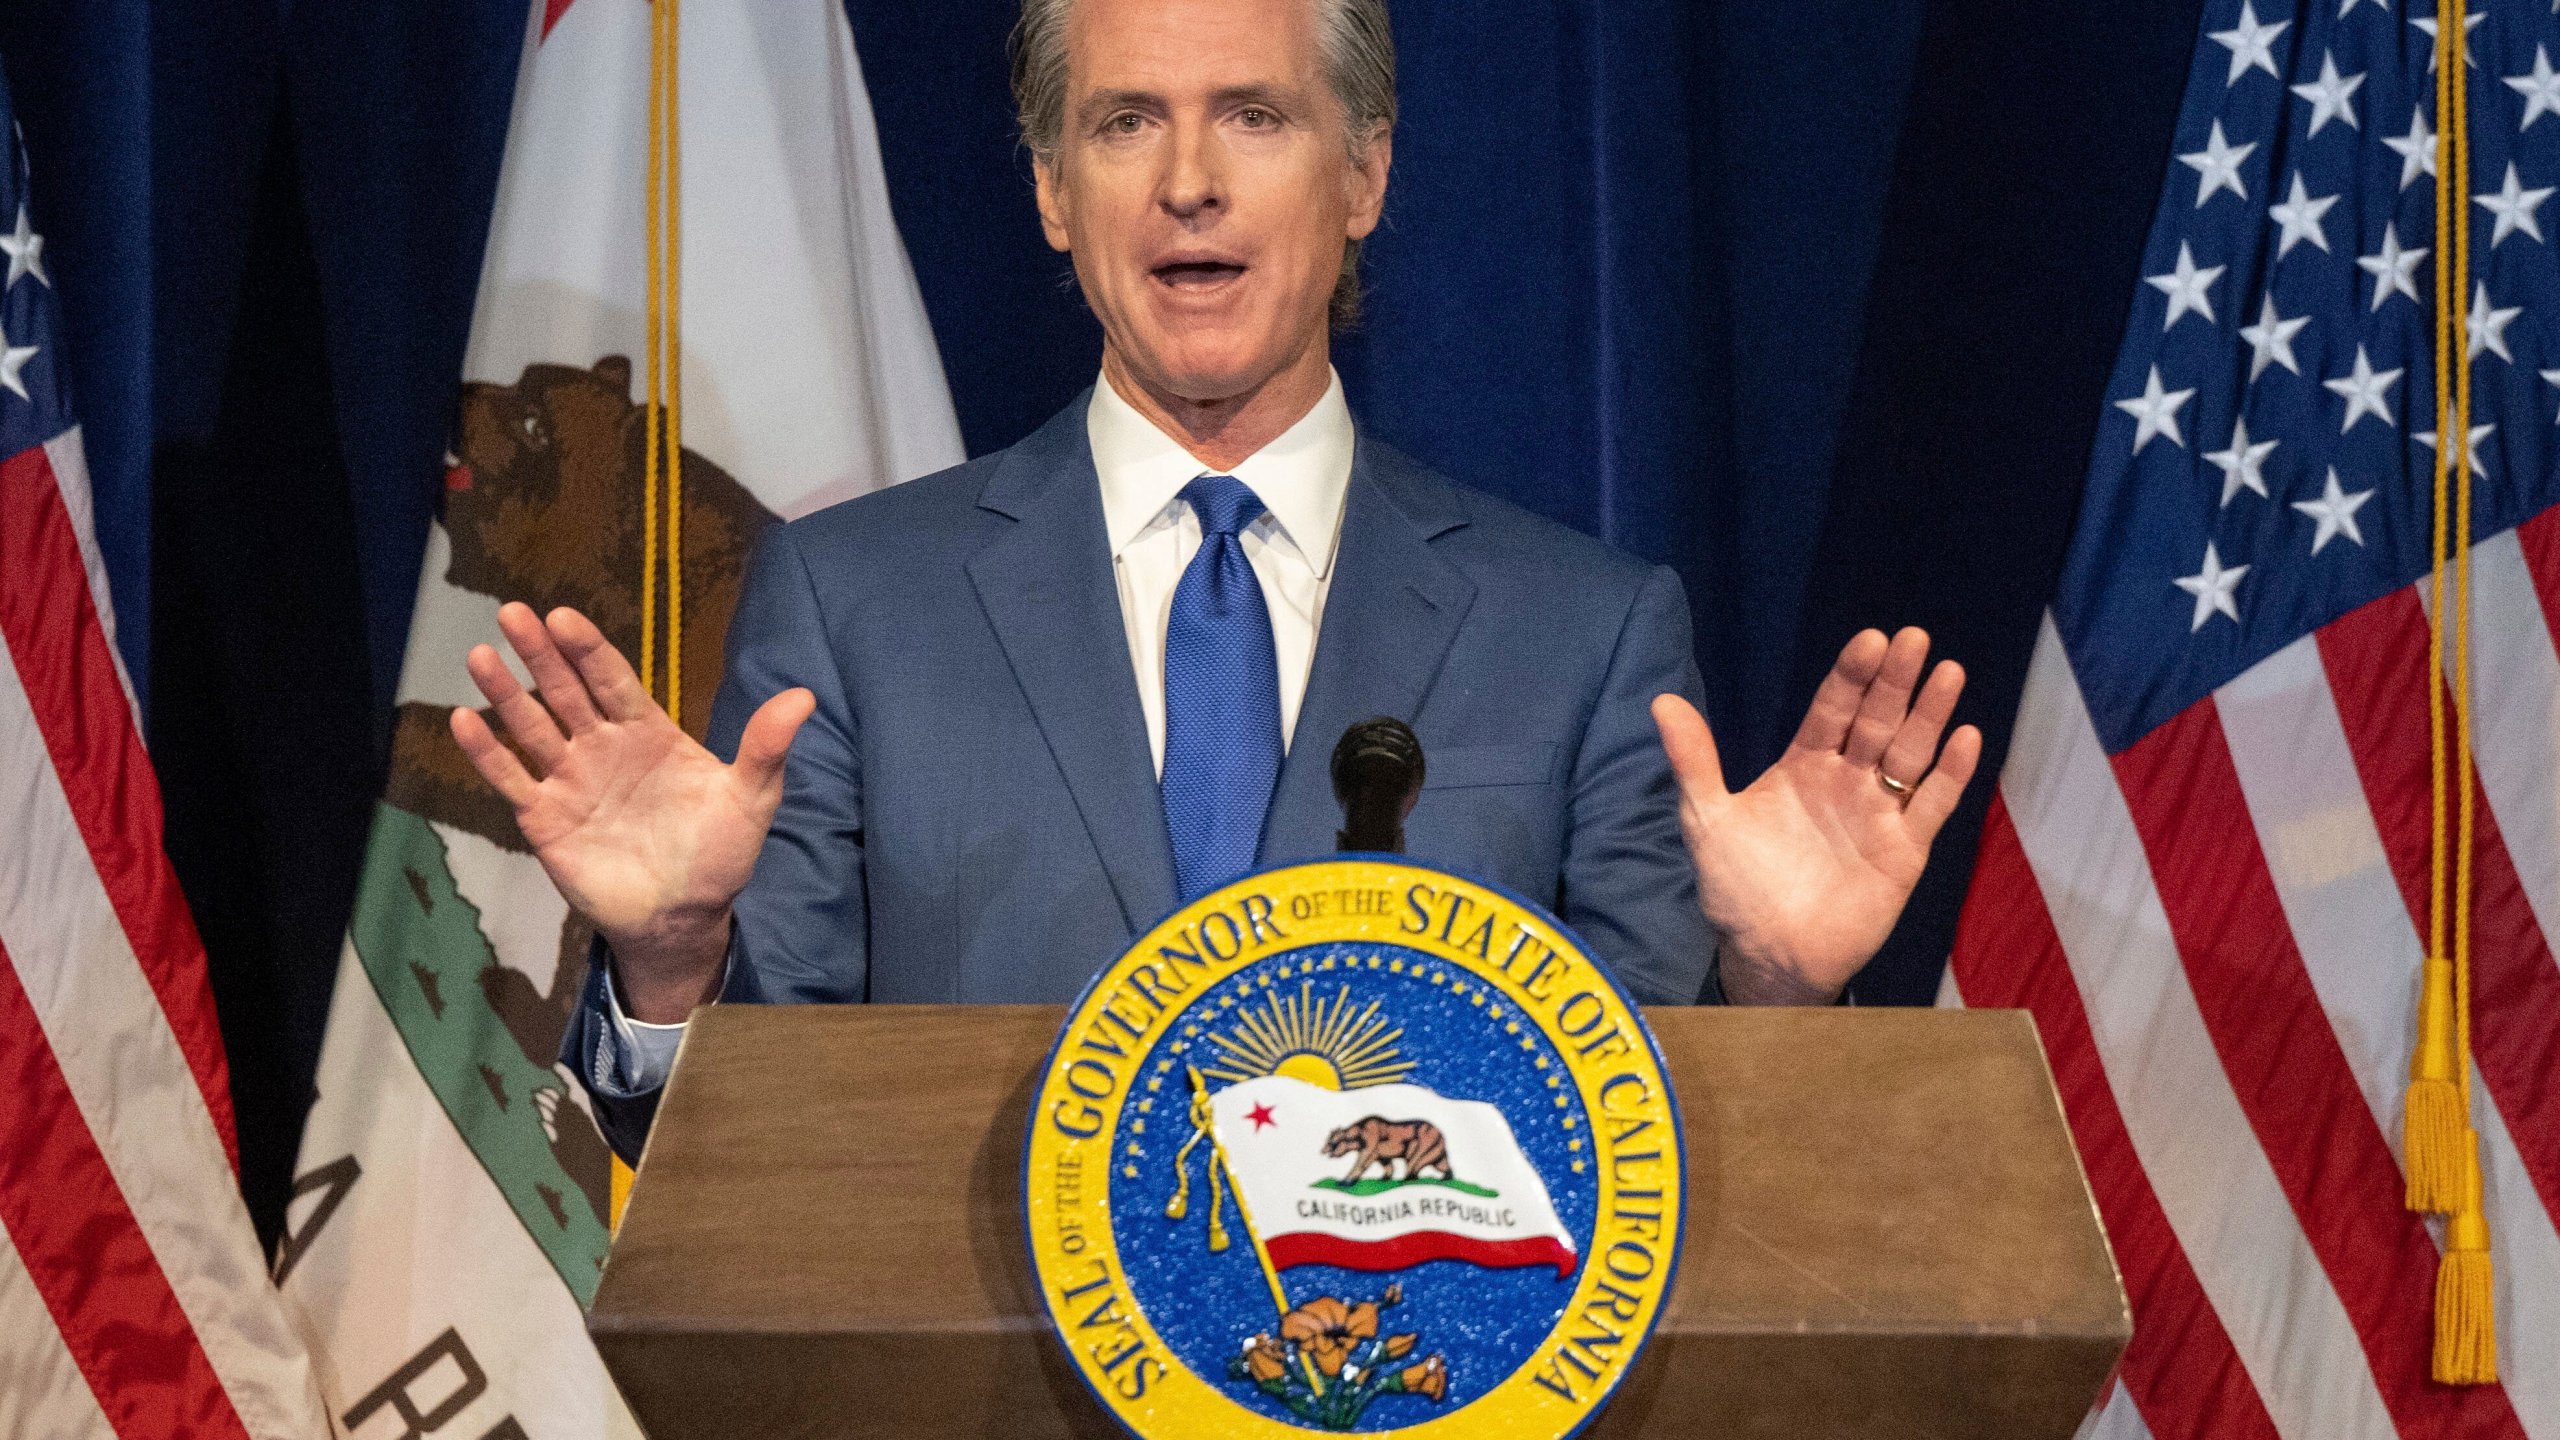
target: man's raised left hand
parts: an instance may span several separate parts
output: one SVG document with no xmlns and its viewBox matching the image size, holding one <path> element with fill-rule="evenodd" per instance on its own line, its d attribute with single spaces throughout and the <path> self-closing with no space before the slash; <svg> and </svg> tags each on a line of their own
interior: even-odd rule
<svg viewBox="0 0 2560 1440">
<path fill-rule="evenodd" d="M 1931 642 L 1925 632 L 1908 627 L 1891 638 L 1871 629 L 1852 637 L 1820 686 L 1797 734 L 1780 760 L 1740 793 L 1727 789 L 1714 737 L 1697 709 L 1676 695 L 1657 696 L 1651 710 L 1678 781 L 1683 836 L 1698 874 L 1701 905 L 1721 937 L 1720 978 L 1727 999 L 1741 1004 L 1822 1004 L 1832 1002 L 1887 938 L 1923 871 L 1931 845 L 1979 764 L 1983 737 L 1969 724 L 1939 743 L 1965 681 L 1960 665 L 1942 660 L 1921 684 Z"/>
</svg>

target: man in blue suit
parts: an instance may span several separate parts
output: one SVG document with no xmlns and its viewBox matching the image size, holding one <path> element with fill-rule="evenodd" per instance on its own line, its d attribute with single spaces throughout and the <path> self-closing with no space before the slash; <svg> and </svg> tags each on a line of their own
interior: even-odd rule
<svg viewBox="0 0 2560 1440">
<path fill-rule="evenodd" d="M 710 1001 L 1058 1002 L 1174 905 L 1259 865 L 1328 852 L 1337 823 L 1326 762 L 1345 725 L 1376 714 L 1406 719 L 1426 746 L 1428 782 L 1407 826 L 1409 853 L 1507 886 L 1557 910 L 1642 1002 L 1829 1003 L 1886 936 L 1980 753 L 1970 726 L 1938 747 L 1963 677 L 1944 662 L 1922 684 L 1927 637 L 1864 632 L 1843 651 L 1788 754 L 1752 787 L 1728 792 L 1704 721 L 1682 587 L 1671 573 L 1441 478 L 1356 430 L 1328 360 L 1331 329 L 1357 305 L 1356 256 L 1385 198 L 1396 98 L 1384 0 L 1025 0 L 1014 77 L 1046 236 L 1069 256 L 1106 339 L 1097 386 L 1012 449 L 815 514 L 771 534 L 745 580 L 707 750 L 681 734 L 584 616 L 506 606 L 499 622 L 540 689 L 530 696 L 487 645 L 468 664 L 524 759 L 466 708 L 451 723 L 564 895 L 600 932 L 588 989 L 564 1044 L 618 1150 L 637 1153 L 685 1015 Z"/>
</svg>

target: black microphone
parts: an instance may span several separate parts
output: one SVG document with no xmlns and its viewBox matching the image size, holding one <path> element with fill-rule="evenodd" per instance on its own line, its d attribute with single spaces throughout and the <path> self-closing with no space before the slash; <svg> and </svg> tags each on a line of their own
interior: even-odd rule
<svg viewBox="0 0 2560 1440">
<path fill-rule="evenodd" d="M 1400 853 L 1404 846 L 1403 822 L 1413 809 L 1424 781 L 1425 765 L 1421 744 L 1407 724 L 1387 716 L 1357 722 L 1346 729 L 1330 758 L 1334 793 L 1344 812 L 1344 826 L 1336 838 L 1341 850 Z"/>
</svg>

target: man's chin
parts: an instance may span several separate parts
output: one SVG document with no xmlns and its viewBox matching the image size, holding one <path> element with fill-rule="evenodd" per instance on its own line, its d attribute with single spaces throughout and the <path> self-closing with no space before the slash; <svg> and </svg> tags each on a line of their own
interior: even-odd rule
<svg viewBox="0 0 2560 1440">
<path fill-rule="evenodd" d="M 1155 356 L 1152 363 L 1137 361 L 1129 366 L 1141 383 L 1165 395 L 1198 405 L 1213 405 L 1251 394 L 1285 366 L 1285 359 L 1222 347 L 1203 353 L 1197 349 Z"/>
</svg>

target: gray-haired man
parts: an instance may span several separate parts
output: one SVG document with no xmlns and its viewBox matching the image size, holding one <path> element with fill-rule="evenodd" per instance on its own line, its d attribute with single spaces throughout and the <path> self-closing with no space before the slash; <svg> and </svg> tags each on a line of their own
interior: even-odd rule
<svg viewBox="0 0 2560 1440">
<path fill-rule="evenodd" d="M 1950 663 L 1923 680 L 1927 637 L 1864 632 L 1846 646 L 1786 756 L 1747 790 L 1728 792 L 1704 721 L 1680 584 L 1669 574 L 1433 475 L 1355 430 L 1328 359 L 1331 328 L 1356 302 L 1356 255 L 1385 202 L 1395 120 L 1392 44 L 1379 0 L 1028 0 L 1016 38 L 1015 81 L 1047 239 L 1068 256 L 1106 338 L 1100 384 L 1011 450 L 795 522 L 764 544 L 744 589 L 709 751 L 681 736 L 583 616 L 507 606 L 500 623 L 542 689 L 538 705 L 484 646 L 470 668 L 535 767 L 520 765 L 471 710 L 455 711 L 455 735 L 505 796 L 553 880 L 604 937 L 585 1004 L 565 1043 L 619 1148 L 636 1150 L 683 1016 L 709 1000 L 1058 1000 L 1182 897 L 1239 870 L 1330 848 L 1325 755 L 1345 722 L 1381 712 L 1407 718 L 1430 750 L 1432 783 L 1407 826 L 1414 855 L 1501 882 L 1558 910 L 1642 1001 L 1828 1002 L 1886 936 L 1980 753 L 1970 726 L 1938 748 L 1963 678 Z"/>
</svg>

